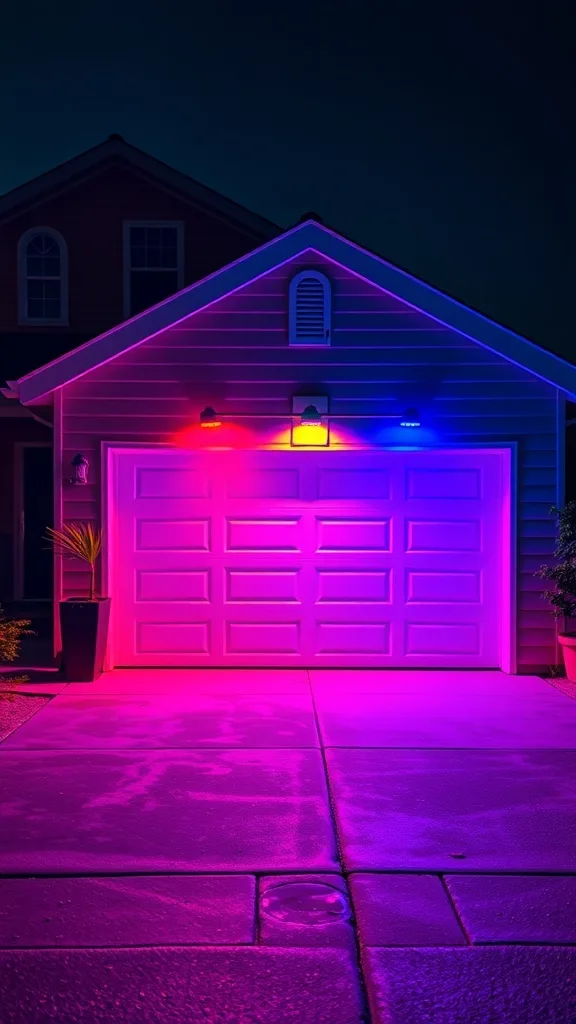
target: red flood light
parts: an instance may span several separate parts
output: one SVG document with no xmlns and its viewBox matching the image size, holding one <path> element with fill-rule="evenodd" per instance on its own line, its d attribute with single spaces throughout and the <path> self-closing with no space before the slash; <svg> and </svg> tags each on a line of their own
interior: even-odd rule
<svg viewBox="0 0 576 1024">
<path fill-rule="evenodd" d="M 215 410 L 211 407 L 207 406 L 200 412 L 200 423 L 202 427 L 209 428 L 213 428 L 221 426 L 223 422 L 219 419 Z"/>
</svg>

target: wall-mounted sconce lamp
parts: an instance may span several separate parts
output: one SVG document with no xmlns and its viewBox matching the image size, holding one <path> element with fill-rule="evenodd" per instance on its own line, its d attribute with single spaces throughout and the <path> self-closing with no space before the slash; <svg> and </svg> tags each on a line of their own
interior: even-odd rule
<svg viewBox="0 0 576 1024">
<path fill-rule="evenodd" d="M 414 408 L 410 408 L 406 410 L 401 419 L 400 426 L 403 427 L 413 428 L 422 426 L 418 410 Z"/>
<path fill-rule="evenodd" d="M 72 460 L 72 475 L 70 479 L 70 483 L 84 485 L 88 483 L 88 475 L 89 461 L 79 452 Z"/>
<path fill-rule="evenodd" d="M 213 428 L 221 426 L 222 422 L 213 407 L 207 406 L 200 412 L 200 423 L 202 427 L 209 428 Z"/>
</svg>

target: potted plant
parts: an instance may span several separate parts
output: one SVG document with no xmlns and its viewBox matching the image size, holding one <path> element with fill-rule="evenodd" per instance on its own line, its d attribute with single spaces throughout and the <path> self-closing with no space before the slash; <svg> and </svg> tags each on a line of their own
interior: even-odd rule
<svg viewBox="0 0 576 1024">
<path fill-rule="evenodd" d="M 555 589 L 545 591 L 542 596 L 550 602 L 554 616 L 563 620 L 563 631 L 557 636 L 563 652 L 566 675 L 571 682 L 576 682 L 576 632 L 568 630 L 569 620 L 576 615 L 576 500 L 572 500 L 560 509 L 552 506 L 550 513 L 556 516 L 558 532 L 554 554 L 555 564 L 550 566 L 543 565 L 536 575 L 555 583 Z"/>
<path fill-rule="evenodd" d="M 88 682 L 95 681 L 102 674 L 106 649 L 110 611 L 110 599 L 95 595 L 96 565 L 101 554 L 102 540 L 102 530 L 94 528 L 92 524 L 72 523 L 63 526 L 61 530 L 47 529 L 46 539 L 50 542 L 56 551 L 66 556 L 78 558 L 88 565 L 90 574 L 89 598 L 75 597 L 61 601 L 59 606 L 62 641 L 62 666 L 65 679 L 69 681 Z"/>
</svg>

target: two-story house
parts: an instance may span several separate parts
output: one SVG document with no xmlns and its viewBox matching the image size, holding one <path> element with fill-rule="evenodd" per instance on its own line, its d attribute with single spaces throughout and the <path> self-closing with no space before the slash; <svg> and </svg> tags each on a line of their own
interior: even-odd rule
<svg viewBox="0 0 576 1024">
<path fill-rule="evenodd" d="M 24 410 L 4 385 L 71 350 L 240 257 L 280 233 L 277 226 L 124 141 L 120 135 L 111 135 L 108 140 L 0 197 L 0 387 L 4 388 L 0 398 L 0 602 L 51 598 L 53 585 L 52 558 L 41 539 L 47 525 L 53 523 L 52 409 Z M 79 502 L 78 516 L 85 514 Z"/>
</svg>

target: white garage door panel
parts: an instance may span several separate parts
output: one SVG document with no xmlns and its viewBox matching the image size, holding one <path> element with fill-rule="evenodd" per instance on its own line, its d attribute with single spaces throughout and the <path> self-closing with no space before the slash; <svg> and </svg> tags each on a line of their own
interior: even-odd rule
<svg viewBox="0 0 576 1024">
<path fill-rule="evenodd" d="M 352 451 L 182 452 L 145 451 L 117 454 L 113 589 L 114 659 L 118 665 L 332 665 L 468 667 L 497 667 L 500 643 L 502 505 L 499 457 L 493 454 L 410 451 Z"/>
</svg>

